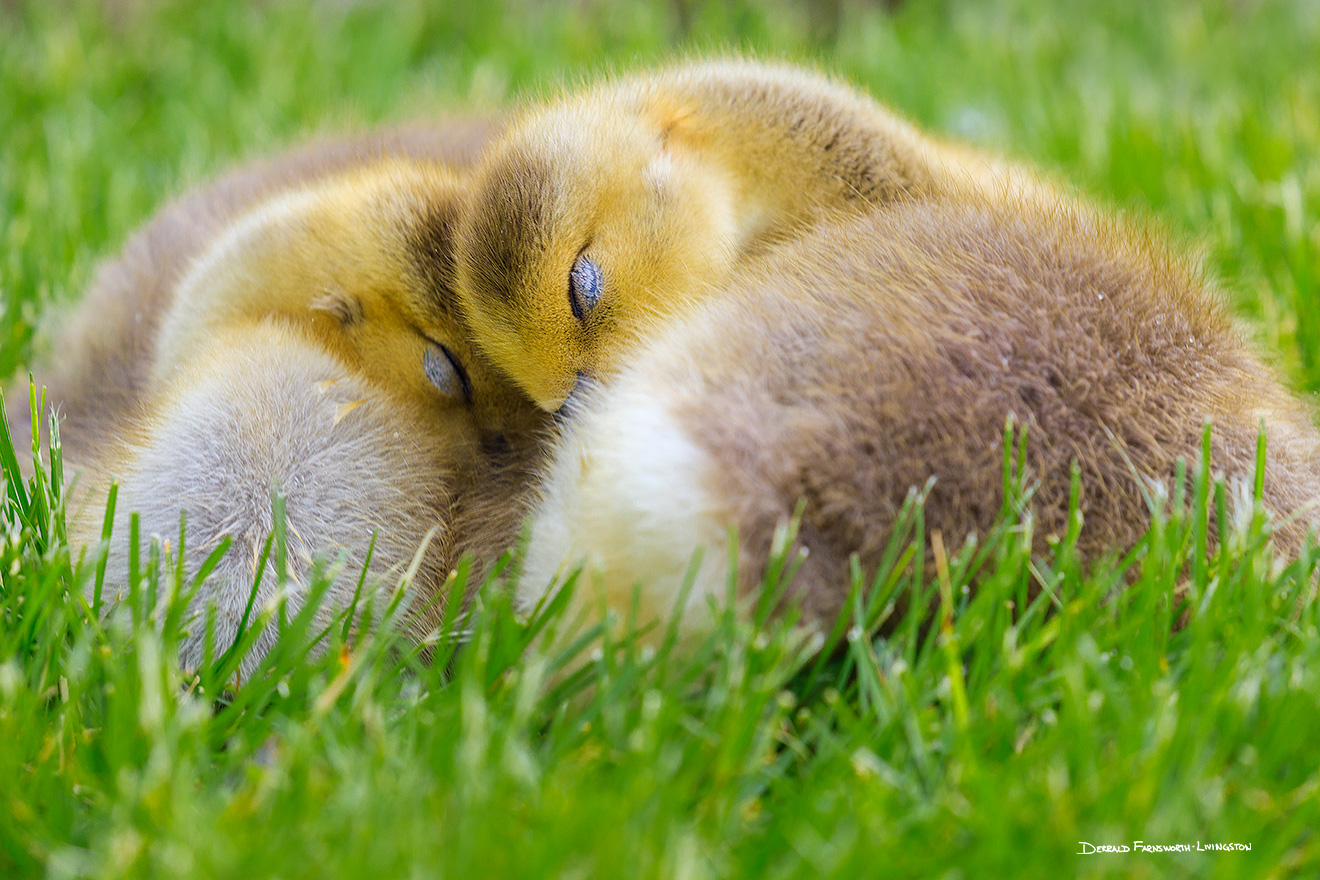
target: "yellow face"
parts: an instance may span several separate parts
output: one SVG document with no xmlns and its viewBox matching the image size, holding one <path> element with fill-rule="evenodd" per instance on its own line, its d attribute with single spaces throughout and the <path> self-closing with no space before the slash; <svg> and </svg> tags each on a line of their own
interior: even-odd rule
<svg viewBox="0 0 1320 880">
<path fill-rule="evenodd" d="M 445 169 L 423 163 L 385 162 L 270 201 L 239 222 L 203 256 L 182 283 L 161 329 L 157 363 L 160 379 L 191 358 L 215 333 L 273 319 L 300 330 L 377 388 L 440 419 L 471 415 L 477 425 L 523 424 L 531 431 L 539 414 L 471 344 L 453 290 L 453 232 L 466 183 Z"/>
<path fill-rule="evenodd" d="M 479 173 L 457 236 L 455 280 L 464 315 L 478 346 L 546 411 L 558 410 L 583 378 L 607 374 L 618 367 L 621 353 L 653 326 L 722 280 L 733 258 L 735 228 L 728 182 L 674 135 L 673 126 L 637 103 L 597 98 L 551 109 L 516 126 L 492 151 Z"/>
<path fill-rule="evenodd" d="M 447 287 L 438 288 L 409 268 L 389 277 L 389 285 L 368 287 L 348 294 L 356 313 L 346 322 L 338 315 L 325 315 L 330 324 L 320 338 L 348 365 L 387 392 L 446 418 L 449 413 L 470 413 L 478 425 L 506 425 L 516 432 L 520 427 L 532 430 L 539 419 L 522 394 L 476 350 L 459 318 Z"/>
<path fill-rule="evenodd" d="M 334 283 L 312 284 L 296 275 L 289 279 L 303 290 L 324 290 L 307 312 L 321 341 L 347 364 L 387 392 L 441 414 L 461 411 L 470 414 L 478 425 L 503 425 L 514 431 L 534 431 L 539 420 L 516 389 L 476 350 L 462 321 L 453 285 L 453 234 L 466 181 L 431 170 L 405 169 L 369 175 L 361 187 L 337 196 L 322 213 L 347 219 L 336 236 L 324 228 L 310 238 L 317 244 L 308 262 L 331 274 Z"/>
</svg>

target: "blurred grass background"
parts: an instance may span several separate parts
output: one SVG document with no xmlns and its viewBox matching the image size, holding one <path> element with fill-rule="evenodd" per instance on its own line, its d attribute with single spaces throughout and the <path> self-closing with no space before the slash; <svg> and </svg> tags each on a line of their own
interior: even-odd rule
<svg viewBox="0 0 1320 880">
<path fill-rule="evenodd" d="M 306 633 L 289 633 L 260 674 L 232 690 L 221 672 L 185 678 L 172 661 L 179 615 L 136 606 L 102 627 L 76 598 L 88 573 L 11 482 L 0 530 L 0 875 L 63 877 L 327 876 L 788 877 L 1320 876 L 1320 782 L 1313 731 L 1320 728 L 1320 615 L 1314 595 L 1319 550 L 1284 568 L 1264 550 L 1256 519 L 1188 583 L 1189 553 L 1213 495 L 1202 477 L 1194 515 L 1159 524 L 1137 550 L 1139 580 L 1106 571 L 1083 575 L 1071 558 L 1033 559 L 1015 530 L 999 534 L 976 600 L 959 607 L 946 640 L 849 636 L 841 665 L 796 666 L 782 639 L 726 623 L 707 653 L 665 670 L 633 655 L 593 666 L 589 692 L 568 702 L 545 684 L 546 659 L 522 654 L 525 625 L 494 596 L 451 666 L 404 660 L 368 638 L 308 659 Z M 76 299 L 96 263 L 167 199 L 233 163 L 316 133 L 495 107 L 606 71 L 699 52 L 744 51 L 820 64 L 857 83 L 922 126 L 1043 166 L 1105 204 L 1153 217 L 1202 252 L 1264 352 L 1298 389 L 1320 390 L 1320 165 L 1320 3 L 1231 0 L 1173 3 L 1026 0 L 877 3 L 601 2 L 382 3 L 54 2 L 0 0 L 0 377 L 21 367 L 47 308 Z M 1077 857 L 1078 841 L 1127 844 L 1139 837 L 1154 843 L 1251 842 L 1253 853 Z M 1048 583 L 1063 603 L 1049 615 L 1023 610 L 1026 583 Z M 901 564 L 887 588 L 915 590 Z M 950 595 L 965 596 L 956 558 Z M 1171 598 L 1181 589 L 1197 600 L 1183 609 Z M 20 506 L 41 526 L 19 528 Z"/>
</svg>

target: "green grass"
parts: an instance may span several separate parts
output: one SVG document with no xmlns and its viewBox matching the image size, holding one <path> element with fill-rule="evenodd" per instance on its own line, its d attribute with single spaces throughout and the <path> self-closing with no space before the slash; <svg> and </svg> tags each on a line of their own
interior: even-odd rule
<svg viewBox="0 0 1320 880">
<path fill-rule="evenodd" d="M 1277 562 L 1263 548 L 1260 516 L 1238 515 L 1225 548 L 1195 565 L 1199 531 L 1229 507 L 1204 477 L 1193 497 L 1175 500 L 1131 558 L 1132 571 L 1079 571 L 1065 544 L 1052 559 L 1031 561 L 1019 512 L 970 556 L 956 554 L 945 577 L 913 574 L 907 535 L 894 544 L 894 566 L 859 596 L 837 654 L 821 662 L 794 648 L 778 625 L 761 631 L 729 619 L 696 655 L 682 658 L 596 643 L 582 648 L 575 677 L 526 644 L 536 626 L 562 624 L 555 608 L 520 622 L 497 589 L 483 594 L 461 646 L 441 638 L 429 664 L 392 636 L 389 621 L 351 642 L 334 626 L 317 652 L 310 621 L 295 616 L 259 673 L 234 686 L 232 653 L 185 677 L 172 661 L 188 589 L 167 564 L 145 566 L 132 601 L 102 623 L 81 598 L 96 561 L 71 559 L 63 538 L 57 455 L 30 486 L 10 477 L 29 439 L 0 440 L 7 484 L 0 533 L 0 876 L 427 876 L 1180 876 L 1265 877 L 1320 873 L 1320 612 L 1314 598 L 1319 551 Z M 1320 390 L 1320 8 L 1300 3 L 910 2 L 896 15 L 851 5 L 836 38 L 807 42 L 802 9 L 717 3 L 698 9 L 685 39 L 669 4 L 415 4 L 106 4 L 33 3 L 0 7 L 0 377 L 25 364 L 47 306 L 76 299 L 94 265 L 167 198 L 232 163 L 317 131 L 496 105 L 590 73 L 702 49 L 743 49 L 826 63 L 923 125 L 1045 166 L 1105 203 L 1156 217 L 1205 253 L 1246 325 L 1295 388 Z M 1251 842 L 1251 853 L 1076 855 L 1078 844 Z M 883 620 L 889 597 L 920 588 L 945 598 L 929 619 Z M 279 626 L 279 609 L 259 609 L 252 626 Z M 1033 605 L 1024 596 L 1029 583 L 1049 588 Z M 896 628 L 890 640 L 870 638 L 879 622 Z"/>
</svg>

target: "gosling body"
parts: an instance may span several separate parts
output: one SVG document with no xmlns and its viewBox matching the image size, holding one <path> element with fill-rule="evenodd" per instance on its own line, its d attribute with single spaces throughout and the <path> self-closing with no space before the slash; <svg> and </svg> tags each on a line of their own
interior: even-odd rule
<svg viewBox="0 0 1320 880">
<path fill-rule="evenodd" d="M 186 513 L 185 583 L 190 583 L 204 560 L 226 539 L 232 543 L 192 602 L 195 620 L 181 650 L 181 664 L 192 669 L 206 656 L 206 628 L 211 627 L 213 657 L 224 651 L 237 636 L 273 524 L 273 497 L 284 497 L 288 580 L 280 586 L 270 558 L 253 603 L 258 614 L 285 588 L 293 612 L 301 607 L 316 563 L 343 563 L 345 575 L 334 580 L 317 614 L 323 622 L 349 606 L 374 539 L 362 601 L 376 604 L 376 615 L 419 551 L 406 627 L 420 639 L 437 622 L 436 589 L 455 557 L 455 537 L 447 526 L 454 518 L 458 470 L 472 457 L 471 440 L 461 430 L 436 430 L 423 414 L 382 393 L 304 335 L 276 320 L 247 327 L 217 331 L 162 387 L 150 394 L 140 415 L 84 470 L 84 483 L 77 498 L 70 544 L 95 547 L 100 539 L 106 490 L 112 482 L 120 487 L 105 576 L 106 599 L 115 603 L 129 581 L 128 516 L 138 514 L 142 538 L 175 545 Z M 249 675 L 277 635 L 269 626 L 243 661 L 242 674 Z"/>
<path fill-rule="evenodd" d="M 737 531 L 739 595 L 754 596 L 777 532 L 803 503 L 797 547 L 809 551 L 793 585 L 810 623 L 832 622 L 847 596 L 854 553 L 866 574 L 877 566 L 906 496 L 934 479 L 925 503 L 925 525 L 955 549 L 972 533 L 986 536 L 1003 504 L 1003 436 L 1008 417 L 1027 428 L 1037 551 L 1049 536 L 1066 534 L 1072 462 L 1080 467 L 1082 525 L 1077 548 L 1087 559 L 1132 545 L 1150 525 L 1145 493 L 1155 481 L 1171 490 L 1181 458 L 1194 473 L 1205 420 L 1212 423 L 1214 472 L 1250 488 L 1260 423 L 1269 432 L 1264 502 L 1278 517 L 1276 541 L 1285 553 L 1299 547 L 1320 496 L 1320 439 L 1306 410 L 1240 341 L 1209 282 L 1155 236 L 1074 204 L 1043 204 L 1036 193 L 1021 198 L 906 202 L 822 227 L 783 247 L 653 339 L 619 375 L 582 395 L 552 456 L 533 519 L 522 597 L 531 604 L 576 565 L 585 565 L 578 599 L 589 612 L 603 603 L 625 618 L 641 584 L 641 622 L 668 619 L 696 548 L 705 556 L 681 619 L 688 635 L 707 626 L 709 603 L 726 597 L 726 540 Z"/>
<path fill-rule="evenodd" d="M 540 460 L 546 418 L 465 343 L 456 320 L 449 270 L 449 226 L 458 196 L 454 174 L 428 158 L 382 157 L 374 146 L 339 147 L 313 174 L 302 160 L 277 159 L 270 170 L 241 169 L 222 184 L 187 197 L 152 223 L 108 269 L 79 310 L 67 346 L 80 357 L 58 373 L 51 394 L 63 417 L 67 471 L 81 473 L 70 509 L 72 543 L 94 548 L 100 540 L 105 491 L 112 482 L 121 487 L 105 582 L 111 599 L 128 583 L 127 516 L 139 512 L 143 537 L 176 542 L 182 515 L 187 517 L 186 571 L 192 571 L 227 537 L 231 547 L 196 600 L 197 619 L 181 650 L 186 665 L 204 656 L 205 608 L 214 607 L 214 645 L 221 651 L 231 642 L 254 580 L 257 555 L 270 530 L 273 494 L 286 497 L 292 608 L 300 607 L 314 560 L 345 556 L 345 566 L 319 613 L 327 617 L 350 602 L 371 536 L 377 536 L 367 580 L 376 589 L 392 588 L 430 535 L 411 585 L 409 632 L 420 639 L 436 621 L 438 589 L 463 552 L 477 557 L 476 584 L 484 566 L 512 544 L 526 510 L 533 473 Z M 417 311 L 416 321 L 379 326 L 447 340 L 455 382 L 440 396 L 413 393 L 343 340 L 342 301 L 325 310 L 326 282 L 355 279 L 364 293 Z M 244 662 L 248 672 L 269 646 L 270 633 Z M 260 606 L 271 599 L 275 586 L 270 576 L 256 598 Z M 196 217 L 225 216 L 203 232 Z M 336 322 L 328 333 L 316 323 L 324 313 Z M 113 328 L 99 339 L 93 330 L 98 319 Z M 282 227 L 268 223 L 271 216 L 297 220 Z M 300 227 L 321 233 L 298 237 Z M 154 308 L 146 321 L 136 310 Z"/>
</svg>

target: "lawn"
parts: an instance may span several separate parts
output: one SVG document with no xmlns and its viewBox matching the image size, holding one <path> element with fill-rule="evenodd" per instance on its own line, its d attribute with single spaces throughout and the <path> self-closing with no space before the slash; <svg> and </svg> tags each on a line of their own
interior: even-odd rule
<svg viewBox="0 0 1320 880">
<path fill-rule="evenodd" d="M 0 528 L 0 876 L 909 877 L 1271 877 L 1320 875 L 1320 604 L 1315 601 L 1320 550 L 1275 560 L 1259 512 L 1229 500 L 1195 461 L 1195 491 L 1169 500 L 1146 539 L 1124 559 L 1083 571 L 1065 539 L 1048 559 L 1030 557 L 1030 513 L 1008 499 L 1001 529 L 924 571 L 919 508 L 898 531 L 887 566 L 857 577 L 854 607 L 820 656 L 797 648 L 782 625 L 724 621 L 710 642 L 683 656 L 598 641 L 550 657 L 526 645 L 539 628 L 563 622 L 554 606 L 522 620 L 494 587 L 484 592 L 457 642 L 440 637 L 425 657 L 392 636 L 390 607 L 372 609 L 380 624 L 354 638 L 275 608 L 254 609 L 252 625 L 284 628 L 260 673 L 236 683 L 232 650 L 187 675 L 172 661 L 190 588 L 155 550 L 121 610 L 102 622 L 81 597 L 97 566 L 64 546 L 57 455 L 29 485 L 12 476 L 31 439 L 0 437 L 7 486 Z M 40 323 L 79 296 L 95 265 L 168 198 L 232 164 L 318 132 L 504 105 L 598 73 L 692 52 L 740 50 L 825 64 L 925 127 L 1033 163 L 1113 208 L 1153 217 L 1206 261 L 1262 352 L 1299 391 L 1320 391 L 1320 5 L 1297 2 L 1095 3 L 1024 0 L 845 4 L 837 30 L 813 21 L 805 6 L 728 3 L 350 3 L 24 2 L 0 3 L 0 379 L 14 374 L 41 344 Z M 1083 844 L 1132 846 L 1250 843 L 1248 851 L 1080 853 Z M 891 598 L 920 590 L 941 598 L 928 617 L 893 618 Z M 1205 558 L 1206 518 L 1218 518 L 1229 540 Z M 281 540 L 274 536 L 269 576 L 278 577 Z"/>
</svg>

